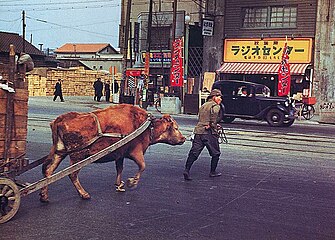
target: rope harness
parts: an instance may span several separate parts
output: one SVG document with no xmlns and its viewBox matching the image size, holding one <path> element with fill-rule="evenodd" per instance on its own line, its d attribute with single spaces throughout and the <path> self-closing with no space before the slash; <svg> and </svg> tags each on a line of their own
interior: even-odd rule
<svg viewBox="0 0 335 240">
<path fill-rule="evenodd" d="M 99 139 L 103 137 L 115 138 L 119 138 L 122 139 L 129 135 L 130 134 L 112 133 L 103 133 L 98 117 L 93 113 L 89 113 L 93 118 L 94 119 L 97 126 L 97 131 L 98 131 L 97 135 L 87 142 L 79 147 L 69 150 L 68 149 L 61 151 L 56 151 L 59 152 L 64 152 L 69 153 L 82 150 L 88 147 L 94 143 Z M 156 119 L 150 114 L 148 114 L 148 116 L 147 120 L 143 123 L 142 123 L 140 127 L 133 132 L 139 131 L 143 131 L 144 132 L 146 128 L 150 127 L 150 142 L 152 141 L 153 137 L 153 121 Z M 142 128 L 148 123 L 146 122 L 150 122 L 150 124 L 143 129 Z"/>
</svg>

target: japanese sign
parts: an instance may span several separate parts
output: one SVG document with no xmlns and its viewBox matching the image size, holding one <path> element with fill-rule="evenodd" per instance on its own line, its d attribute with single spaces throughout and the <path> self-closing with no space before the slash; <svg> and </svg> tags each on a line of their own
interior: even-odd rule
<svg viewBox="0 0 335 240">
<path fill-rule="evenodd" d="M 213 34 L 214 25 L 214 21 L 213 20 L 203 19 L 202 34 L 202 35 L 207 36 L 212 36 Z"/>
<path fill-rule="evenodd" d="M 272 63 L 280 63 L 286 39 L 263 39 L 265 40 L 257 39 L 225 39 L 224 62 L 239 62 Z M 312 39 L 308 38 L 302 38 L 300 39 L 289 40 L 287 46 L 288 50 L 288 54 L 290 58 L 291 63 L 311 63 L 312 43 Z"/>
<path fill-rule="evenodd" d="M 142 72 L 143 74 L 145 70 L 144 68 L 140 68 L 138 69 L 127 69 L 126 72 L 126 76 L 128 76 L 137 77 L 141 75 Z"/>
<path fill-rule="evenodd" d="M 290 69 L 288 51 L 289 51 L 288 46 L 286 41 L 283 49 L 282 59 L 278 70 L 278 96 L 285 96 L 289 95 L 290 89 L 291 78 L 290 73 Z"/>
<path fill-rule="evenodd" d="M 180 39 L 175 39 L 175 41 L 173 43 L 173 47 L 171 63 L 170 81 L 170 85 L 173 86 L 183 86 L 183 71 L 184 73 L 183 66 L 183 38 L 178 38 Z"/>
<path fill-rule="evenodd" d="M 166 51 L 159 52 L 154 50 L 151 50 L 150 53 L 150 65 L 156 64 L 154 65 L 162 64 L 163 61 L 163 64 L 170 64 L 171 60 L 171 53 L 170 51 L 166 52 Z M 145 63 L 145 57 L 146 53 L 144 52 L 142 52 L 142 62 Z"/>
</svg>

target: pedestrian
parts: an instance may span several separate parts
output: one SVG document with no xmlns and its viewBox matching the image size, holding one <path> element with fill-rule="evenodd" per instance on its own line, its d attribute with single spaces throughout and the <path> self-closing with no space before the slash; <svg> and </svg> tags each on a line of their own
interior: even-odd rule
<svg viewBox="0 0 335 240">
<path fill-rule="evenodd" d="M 55 88 L 53 101 L 55 101 L 57 99 L 58 95 L 59 97 L 61 101 L 61 102 L 65 102 L 64 101 L 62 93 L 62 80 L 60 79 L 59 78 L 56 84 L 55 83 Z"/>
<path fill-rule="evenodd" d="M 105 91 L 105 96 L 106 102 L 110 102 L 110 82 L 108 79 L 107 82 L 105 84 L 105 89 L 104 87 Z"/>
<path fill-rule="evenodd" d="M 211 157 L 211 164 L 209 176 L 212 177 L 217 177 L 221 176 L 221 173 L 216 171 L 220 155 L 218 127 L 218 123 L 220 120 L 220 115 L 222 98 L 222 94 L 220 90 L 214 88 L 210 93 L 206 101 L 199 110 L 198 118 L 198 122 L 194 130 L 194 138 L 191 149 L 190 149 L 183 174 L 185 180 L 192 180 L 190 176 L 190 170 L 192 165 L 198 158 L 204 147 L 206 147 Z"/>
<path fill-rule="evenodd" d="M 113 91 L 115 91 L 112 93 L 116 94 L 114 93 L 118 93 L 119 89 L 119 85 L 115 80 L 114 83 L 114 87 Z"/>
<path fill-rule="evenodd" d="M 101 101 L 102 94 L 103 88 L 103 84 L 101 80 L 101 78 L 97 78 L 97 79 L 94 83 L 93 85 L 95 94 L 94 99 L 95 100 L 99 102 Z"/>
</svg>

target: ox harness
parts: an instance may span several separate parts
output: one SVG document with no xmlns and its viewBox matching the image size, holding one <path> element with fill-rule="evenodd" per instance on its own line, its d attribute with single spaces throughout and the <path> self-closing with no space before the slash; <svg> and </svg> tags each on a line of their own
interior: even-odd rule
<svg viewBox="0 0 335 240">
<path fill-rule="evenodd" d="M 90 140 L 86 143 L 80 146 L 70 150 L 68 149 L 63 150 L 59 151 L 59 150 L 55 152 L 63 152 L 68 153 L 68 154 L 73 152 L 82 150 L 90 146 L 94 143 L 99 139 L 103 137 L 116 138 L 120 138 L 121 140 L 131 134 L 111 133 L 103 133 L 102 130 L 101 125 L 97 116 L 93 113 L 89 113 L 93 118 L 97 126 L 97 131 L 98 131 L 97 135 Z M 153 122 L 155 119 L 154 115 L 148 114 L 148 117 L 146 121 L 141 124 L 139 128 L 138 128 L 132 133 L 141 132 L 138 134 L 142 134 L 149 126 L 150 128 L 150 141 L 152 140 L 153 136 Z"/>
</svg>

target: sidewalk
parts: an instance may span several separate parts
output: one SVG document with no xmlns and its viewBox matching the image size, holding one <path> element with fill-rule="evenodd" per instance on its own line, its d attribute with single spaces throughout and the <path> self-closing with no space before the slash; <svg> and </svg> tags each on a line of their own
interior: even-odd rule
<svg viewBox="0 0 335 240">
<path fill-rule="evenodd" d="M 102 98 L 101 102 L 94 101 L 93 96 L 65 96 L 64 98 L 65 102 L 60 102 L 59 98 L 54 102 L 52 101 L 53 97 L 54 96 L 31 96 L 30 98 L 29 96 L 29 101 L 37 102 L 41 106 L 48 106 L 53 105 L 57 106 L 62 105 L 62 107 L 67 107 L 71 108 L 71 105 L 75 104 L 93 108 L 93 109 L 104 108 L 117 103 L 111 103 L 113 102 L 108 103 L 104 101 L 104 98 Z M 295 124 L 319 124 L 319 119 L 320 121 L 319 115 L 315 115 L 312 119 L 308 120 L 307 120 L 302 117 L 298 117 L 295 122 Z M 150 105 L 147 109 L 147 111 L 155 115 L 159 115 L 160 113 L 156 111 L 155 107 Z M 197 118 L 197 115 L 186 114 L 180 113 L 182 114 L 172 114 L 170 115 L 175 115 L 192 118 Z M 244 120 L 247 121 L 254 121 L 252 120 Z"/>
</svg>

